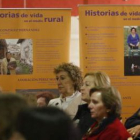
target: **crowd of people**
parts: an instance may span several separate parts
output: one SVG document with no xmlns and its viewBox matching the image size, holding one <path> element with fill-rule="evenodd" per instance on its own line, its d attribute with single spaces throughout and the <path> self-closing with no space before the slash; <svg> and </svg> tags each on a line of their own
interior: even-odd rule
<svg viewBox="0 0 140 140">
<path fill-rule="evenodd" d="M 27 102 L 24 98 L 18 95 L 12 94 L 0 94 L 0 140 L 131 140 L 133 139 L 138 140 L 140 133 L 140 109 L 134 115 L 127 119 L 124 125 L 121 120 L 121 113 L 122 105 L 121 96 L 119 92 L 116 88 L 111 85 L 111 81 L 108 75 L 102 71 L 87 73 L 82 79 L 82 74 L 79 67 L 71 63 L 63 63 L 54 68 L 54 73 L 56 76 L 56 80 L 60 96 L 56 99 L 50 92 L 42 93 L 37 95 L 37 107 L 30 107 Z"/>
</svg>

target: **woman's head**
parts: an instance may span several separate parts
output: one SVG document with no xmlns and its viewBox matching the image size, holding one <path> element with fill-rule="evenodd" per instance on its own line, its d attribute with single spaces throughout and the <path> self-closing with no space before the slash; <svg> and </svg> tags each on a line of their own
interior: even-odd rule
<svg viewBox="0 0 140 140">
<path fill-rule="evenodd" d="M 58 88 L 61 94 L 70 94 L 72 92 L 77 91 L 75 90 L 79 91 L 82 83 L 82 78 L 80 68 L 78 66 L 74 65 L 71 63 L 63 63 L 61 64 L 56 67 L 55 66 L 54 72 L 56 75 L 56 77 Z"/>
<path fill-rule="evenodd" d="M 82 100 L 83 100 L 87 102 L 89 101 L 89 92 L 91 88 L 99 86 L 97 87 L 106 87 L 110 86 L 110 80 L 109 76 L 105 73 L 100 71 L 96 72 L 94 72 L 85 74 L 82 87 L 81 86 Z"/>
<path fill-rule="evenodd" d="M 78 137 L 77 130 L 74 126 L 71 119 L 69 117 L 66 113 L 61 110 L 57 109 L 59 108 L 47 107 L 48 108 L 44 107 L 40 108 L 33 108 L 27 109 L 21 112 L 20 113 L 17 120 L 17 131 L 19 132 L 24 136 L 26 140 L 68 140 L 66 139 L 73 140 L 78 140 Z"/>
<path fill-rule="evenodd" d="M 136 28 L 132 27 L 131 29 L 131 33 L 134 34 L 136 33 Z"/>
<path fill-rule="evenodd" d="M 97 88 L 92 88 L 90 91 L 90 102 L 89 106 L 91 114 L 91 117 L 96 119 L 99 120 L 103 119 L 105 117 L 113 116 L 120 117 L 121 111 L 121 97 L 118 91 L 113 87 L 102 88 L 98 87 L 100 88 L 95 87 Z"/>
<path fill-rule="evenodd" d="M 37 94 L 36 98 L 37 96 L 37 106 L 40 107 L 47 106 L 50 100 L 54 98 L 53 93 L 49 92 L 51 91 L 48 91 L 44 92 Z"/>
<path fill-rule="evenodd" d="M 17 116 L 18 113 L 23 109 L 28 107 L 28 105 L 26 101 L 20 96 L 14 94 L 10 94 L 6 93 L 8 94 L 0 94 L 0 140 L 2 140 L 9 139 L 14 131 L 15 131 L 15 123 Z"/>
</svg>

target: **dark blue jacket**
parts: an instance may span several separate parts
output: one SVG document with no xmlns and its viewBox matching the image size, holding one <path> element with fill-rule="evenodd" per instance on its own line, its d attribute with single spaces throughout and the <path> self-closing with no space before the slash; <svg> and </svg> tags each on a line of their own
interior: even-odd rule
<svg viewBox="0 0 140 140">
<path fill-rule="evenodd" d="M 133 127 L 137 125 L 140 125 L 140 108 L 137 112 L 127 119 L 125 123 L 125 127 L 128 129 Z"/>
<path fill-rule="evenodd" d="M 134 45 L 135 45 L 139 42 L 140 38 L 139 40 L 139 35 L 137 34 L 136 33 L 135 37 L 131 37 L 133 36 L 130 34 L 127 39 L 127 42 L 129 46 L 130 44 L 130 43 Z"/>
</svg>

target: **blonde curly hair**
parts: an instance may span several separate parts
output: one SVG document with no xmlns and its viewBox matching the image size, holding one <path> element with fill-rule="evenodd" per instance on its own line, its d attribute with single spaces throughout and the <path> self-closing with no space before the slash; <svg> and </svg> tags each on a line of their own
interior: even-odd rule
<svg viewBox="0 0 140 140">
<path fill-rule="evenodd" d="M 54 73 L 57 74 L 62 71 L 63 71 L 67 72 L 69 76 L 72 80 L 74 83 L 74 88 L 76 91 L 80 91 L 80 88 L 82 84 L 82 73 L 79 67 L 75 65 L 72 63 L 63 63 L 59 65 L 54 68 Z"/>
</svg>

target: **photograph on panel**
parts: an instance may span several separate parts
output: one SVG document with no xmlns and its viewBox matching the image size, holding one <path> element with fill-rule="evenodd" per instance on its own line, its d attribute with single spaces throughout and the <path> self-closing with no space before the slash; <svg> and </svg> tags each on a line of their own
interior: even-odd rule
<svg viewBox="0 0 140 140">
<path fill-rule="evenodd" d="M 140 26 L 124 26 L 124 75 L 127 76 L 131 76 L 140 75 Z"/>
<path fill-rule="evenodd" d="M 32 74 L 33 72 L 33 46 L 32 39 L 0 39 L 0 75 L 17 75 Z"/>
</svg>

